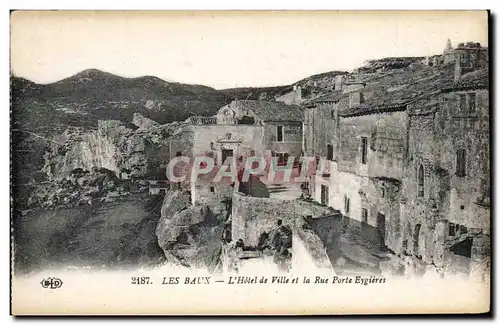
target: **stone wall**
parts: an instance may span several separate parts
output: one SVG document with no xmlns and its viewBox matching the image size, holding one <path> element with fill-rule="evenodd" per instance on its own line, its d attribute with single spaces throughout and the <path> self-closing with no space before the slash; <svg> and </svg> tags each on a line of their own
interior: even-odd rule
<svg viewBox="0 0 500 325">
<path fill-rule="evenodd" d="M 291 105 L 300 105 L 304 100 L 302 97 L 302 88 L 299 86 L 293 88 L 295 89 L 283 95 L 276 97 L 275 101 L 286 103 L 284 104 Z"/>
<path fill-rule="evenodd" d="M 194 140 L 194 134 L 193 130 L 189 127 L 185 127 L 178 133 L 173 136 L 172 137 L 169 142 L 170 157 L 172 158 L 178 156 L 182 156 L 193 157 L 193 151 L 192 151 Z"/>
<path fill-rule="evenodd" d="M 332 144 L 334 147 L 333 153 L 334 153 L 333 159 L 337 160 L 337 133 L 337 124 L 338 118 L 335 106 L 333 103 L 318 103 L 315 107 L 304 109 L 304 146 L 306 155 L 311 156 L 327 157 L 327 144 Z"/>
<path fill-rule="evenodd" d="M 378 177 L 389 177 L 401 180 L 403 175 L 403 165 L 406 143 L 406 122 L 407 116 L 405 112 L 393 112 L 395 113 L 376 114 L 353 117 L 341 118 L 339 122 L 339 131 L 342 136 L 339 139 L 339 169 L 342 171 L 355 173 L 359 175 Z M 367 151 L 366 164 L 362 164 L 361 159 L 361 137 L 367 138 Z"/>
<path fill-rule="evenodd" d="M 281 152 L 288 153 L 290 156 L 299 157 L 301 153 L 302 149 L 302 122 L 266 122 L 264 126 L 264 147 L 274 152 Z M 283 141 L 277 142 L 277 130 L 278 126 L 283 126 Z"/>
<path fill-rule="evenodd" d="M 210 182 L 198 181 L 191 183 L 191 198 L 192 204 L 198 203 L 199 204 L 211 204 L 220 202 L 227 198 L 231 198 L 234 191 L 234 187 L 230 184 L 218 182 L 219 183 Z"/>
<path fill-rule="evenodd" d="M 454 254 L 447 249 L 441 249 L 459 241 L 463 241 L 466 237 L 475 238 L 479 232 L 489 233 L 490 224 L 489 195 L 489 119 L 488 92 L 484 90 L 463 92 L 458 90 L 440 94 L 439 105 L 432 110 L 418 114 L 411 114 L 409 124 L 408 151 L 403 182 L 401 206 L 401 218 L 406 252 L 420 258 L 425 262 L 443 266 L 447 269 L 461 270 L 466 273 L 470 272 L 470 258 Z M 466 153 L 465 166 L 465 176 L 457 175 L 457 149 L 464 149 Z M 469 110 L 469 106 L 461 109 L 459 101 L 460 95 L 468 95 L 475 93 L 475 110 Z M 421 165 L 424 171 L 423 196 L 419 196 L 418 172 Z M 450 228 L 460 229 L 455 232 Z"/>
<path fill-rule="evenodd" d="M 490 144 L 489 131 L 489 96 L 487 90 L 476 91 L 476 109 L 474 113 L 465 114 L 459 110 L 459 94 L 467 94 L 463 92 L 454 92 L 444 95 L 443 101 L 444 105 L 441 113 L 436 119 L 438 138 L 436 149 L 441 167 L 449 171 L 450 177 L 450 196 L 448 218 L 450 222 L 461 224 L 471 228 L 488 229 L 490 224 L 490 211 L 477 206 L 475 202 L 481 202 L 484 196 L 489 197 L 490 174 L 489 159 Z M 466 174 L 463 178 L 456 175 L 456 153 L 458 149 L 466 149 Z"/>
<path fill-rule="evenodd" d="M 264 232 L 268 232 L 277 226 L 278 220 L 282 220 L 283 224 L 292 228 L 296 219 L 301 216 L 309 216 L 320 217 L 334 212 L 331 209 L 312 202 L 299 200 L 283 200 L 264 198 L 251 197 L 237 192 L 233 194 L 232 209 L 232 236 L 233 240 L 243 239 L 245 245 L 252 246 L 256 246 L 260 235 Z"/>
<path fill-rule="evenodd" d="M 235 149 L 234 157 L 245 156 L 250 156 L 252 150 L 254 150 L 256 155 L 262 155 L 265 147 L 263 140 L 263 127 L 256 125 L 198 125 L 193 128 L 195 133 L 194 138 L 193 151 L 195 155 L 203 155 L 208 151 L 220 154 L 217 157 L 220 164 L 222 158 L 220 155 L 221 146 L 230 149 Z"/>
<path fill-rule="evenodd" d="M 317 202 L 321 202 L 321 185 L 328 186 L 328 206 L 340 211 L 343 215 L 359 222 L 363 221 L 362 212 L 363 208 L 367 210 L 367 225 L 377 228 L 380 226 L 377 221 L 379 213 L 385 217 L 385 228 L 379 230 L 385 234 L 385 245 L 396 253 L 400 253 L 402 244 L 402 230 L 400 218 L 400 208 L 401 182 L 388 178 L 371 178 L 357 175 L 352 173 L 339 171 L 337 162 L 331 162 L 329 177 L 322 177 L 317 175 L 315 181 L 315 188 L 313 197 Z M 345 198 L 349 198 L 349 212 L 346 211 Z"/>
<path fill-rule="evenodd" d="M 298 218 L 293 228 L 292 247 L 292 270 L 297 274 L 315 271 L 324 271 L 331 274 L 335 274 L 325 246 L 322 240 L 305 221 L 304 218 Z"/>
</svg>

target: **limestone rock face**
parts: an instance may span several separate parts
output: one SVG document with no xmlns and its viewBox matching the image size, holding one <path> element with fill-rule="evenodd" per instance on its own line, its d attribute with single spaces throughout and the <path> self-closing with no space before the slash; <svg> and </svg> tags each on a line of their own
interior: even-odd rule
<svg viewBox="0 0 500 325">
<path fill-rule="evenodd" d="M 228 202 L 221 202 L 215 205 L 208 206 L 206 205 L 191 205 L 189 193 L 177 191 L 169 191 L 165 196 L 161 212 L 161 216 L 156 229 L 156 235 L 158 239 L 158 243 L 164 252 L 166 257 L 167 263 L 175 264 L 190 268 L 206 268 L 210 271 L 220 271 L 222 267 L 221 257 L 222 243 L 222 234 L 224 230 L 225 224 L 229 216 L 230 208 Z"/>
<path fill-rule="evenodd" d="M 141 128 L 143 128 L 151 126 L 157 126 L 160 124 L 155 121 L 151 119 L 145 117 L 138 113 L 134 113 L 132 123 L 138 127 Z"/>
<path fill-rule="evenodd" d="M 135 130 L 125 126 L 121 121 L 108 120 L 99 122 L 97 129 L 89 132 L 78 132 L 73 129 L 68 129 L 55 141 L 60 144 L 54 144 L 49 152 L 45 156 L 45 164 L 42 170 L 48 175 L 49 180 L 61 179 L 70 175 L 72 171 L 78 168 L 89 171 L 93 168 L 104 168 L 113 172 L 120 178 L 124 172 L 127 178 L 142 178 L 154 175 L 161 172 L 162 163 L 168 160 L 167 153 L 167 139 L 178 126 L 178 123 L 160 125 L 144 122 L 147 126 Z"/>
</svg>

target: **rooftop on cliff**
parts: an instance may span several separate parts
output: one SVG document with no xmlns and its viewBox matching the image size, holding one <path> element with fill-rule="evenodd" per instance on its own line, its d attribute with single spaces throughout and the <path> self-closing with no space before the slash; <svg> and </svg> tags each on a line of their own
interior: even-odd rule
<svg viewBox="0 0 500 325">
<path fill-rule="evenodd" d="M 405 110 L 409 104 L 418 103 L 426 103 L 429 109 L 437 104 L 437 97 L 443 91 L 460 88 L 467 89 L 488 87 L 489 81 L 488 69 L 481 69 L 463 75 L 457 83 L 454 79 L 455 66 L 453 62 L 448 64 L 428 65 L 421 63 L 418 58 L 410 58 L 406 60 L 402 58 L 386 58 L 388 59 L 377 60 L 375 66 L 381 63 L 390 62 L 390 68 L 378 69 L 359 69 L 348 76 L 348 80 L 355 81 L 361 85 L 355 92 L 360 92 L 359 102 L 353 105 L 349 103 L 350 92 L 345 89 L 333 91 L 304 103 L 305 106 L 313 106 L 319 103 L 337 102 L 340 116 L 351 116 L 367 114 L 377 112 Z M 400 62 L 403 66 L 398 66 Z"/>
<path fill-rule="evenodd" d="M 234 106 L 243 108 L 252 112 L 258 117 L 264 121 L 303 121 L 302 109 L 300 106 L 294 105 L 287 105 L 280 102 L 270 101 L 248 100 L 236 100 L 232 102 L 231 101 L 230 106 Z"/>
</svg>

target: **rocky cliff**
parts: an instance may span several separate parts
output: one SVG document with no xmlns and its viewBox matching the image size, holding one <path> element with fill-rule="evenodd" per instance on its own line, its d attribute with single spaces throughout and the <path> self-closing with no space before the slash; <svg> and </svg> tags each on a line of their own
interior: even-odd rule
<svg viewBox="0 0 500 325">
<path fill-rule="evenodd" d="M 176 122 L 170 124 L 162 125 L 150 122 L 141 123 L 141 127 L 130 126 L 116 120 L 103 120 L 98 122 L 97 129 L 86 133 L 77 128 L 69 128 L 60 136 L 55 138 L 55 143 L 51 144 L 51 149 L 45 156 L 45 164 L 42 170 L 52 179 L 60 179 L 66 177 L 74 170 L 78 168 L 89 171 L 95 168 L 104 168 L 114 172 L 118 177 L 137 178 L 144 178 L 156 173 L 164 161 L 168 161 L 168 138 L 180 124 Z M 136 121 L 142 118 L 136 115 Z"/>
<path fill-rule="evenodd" d="M 161 217 L 155 230 L 159 245 L 165 253 L 167 263 L 175 264 L 190 268 L 205 268 L 212 272 L 220 271 L 222 267 L 221 255 L 222 245 L 222 236 L 231 211 L 231 201 L 227 199 L 210 205 L 191 205 L 189 193 L 172 190 L 165 195 L 161 212 Z"/>
</svg>

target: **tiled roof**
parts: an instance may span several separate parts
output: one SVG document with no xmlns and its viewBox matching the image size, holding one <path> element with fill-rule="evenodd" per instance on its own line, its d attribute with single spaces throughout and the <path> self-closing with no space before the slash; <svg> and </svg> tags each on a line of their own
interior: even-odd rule
<svg viewBox="0 0 500 325">
<path fill-rule="evenodd" d="M 456 90 L 467 89 L 481 89 L 489 87 L 489 73 L 488 69 L 480 69 L 482 70 L 477 70 L 463 75 L 458 82 L 450 81 L 446 83 L 443 87 L 444 92 Z"/>
<path fill-rule="evenodd" d="M 364 115 L 373 113 L 405 110 L 407 105 L 421 100 L 426 101 L 434 94 L 438 94 L 444 84 L 453 77 L 453 66 L 447 66 L 445 67 L 421 67 L 417 69 L 402 69 L 392 73 L 379 76 L 367 82 L 367 86 L 360 91 L 364 97 L 364 102 L 357 107 L 349 108 L 349 98 L 344 98 L 339 101 L 339 115 L 346 116 Z"/>
<path fill-rule="evenodd" d="M 303 112 L 301 107 L 296 105 L 287 105 L 283 103 L 279 102 L 268 101 L 250 100 L 235 100 L 229 105 L 242 107 L 250 110 L 258 117 L 265 121 L 303 121 Z"/>
<path fill-rule="evenodd" d="M 316 98 L 312 99 L 304 104 L 305 105 L 318 103 L 333 102 L 338 101 L 340 98 L 345 97 L 342 91 L 338 90 L 332 92 L 325 95 L 320 96 Z"/>
</svg>

